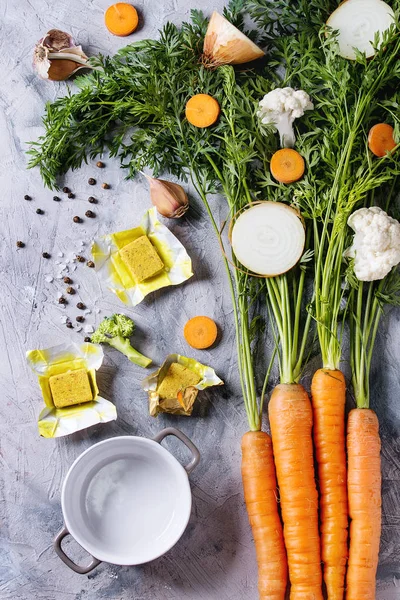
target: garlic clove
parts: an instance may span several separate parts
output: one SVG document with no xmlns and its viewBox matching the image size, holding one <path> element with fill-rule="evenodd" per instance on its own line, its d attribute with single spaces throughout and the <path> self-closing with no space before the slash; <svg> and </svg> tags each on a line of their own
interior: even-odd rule
<svg viewBox="0 0 400 600">
<path fill-rule="evenodd" d="M 187 195 L 183 188 L 178 184 L 160 179 L 157 179 L 144 174 L 150 185 L 150 196 L 152 204 L 156 207 L 158 212 L 163 216 L 169 218 L 179 218 L 183 216 L 188 209 L 189 203 Z"/>
<path fill-rule="evenodd" d="M 246 63 L 257 59 L 265 55 L 264 51 L 262 50 L 244 34 L 228 21 L 225 17 L 214 11 L 209 22 L 208 27 L 204 41 L 203 53 L 204 63 L 213 66 L 217 66 L 227 64 L 233 65 Z"/>
<path fill-rule="evenodd" d="M 47 72 L 47 78 L 52 81 L 64 81 L 73 75 L 78 71 L 86 67 L 76 63 L 77 62 L 66 59 L 58 59 L 56 60 L 50 60 L 50 66 Z"/>
</svg>

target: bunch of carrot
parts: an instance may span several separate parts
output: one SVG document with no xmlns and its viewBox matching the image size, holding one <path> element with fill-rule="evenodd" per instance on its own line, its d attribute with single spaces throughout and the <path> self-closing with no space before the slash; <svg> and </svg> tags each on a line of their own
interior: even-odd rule
<svg viewBox="0 0 400 600">
<path fill-rule="evenodd" d="M 328 600 L 342 600 L 344 593 L 344 585 L 348 552 L 347 537 L 349 507 L 351 520 L 351 539 L 349 564 L 347 572 L 347 600 L 371 599 L 375 598 L 375 582 L 380 536 L 380 444 L 377 419 L 373 411 L 363 408 L 353 409 L 349 415 L 347 436 L 348 474 L 346 479 L 345 424 L 344 418 L 345 396 L 345 379 L 339 370 L 319 369 L 314 376 L 312 384 L 312 405 L 306 390 L 299 384 L 279 384 L 273 391 L 269 405 L 269 413 L 272 441 L 264 432 L 247 432 L 242 441 L 242 473 L 245 499 L 255 542 L 259 568 L 259 583 L 260 599 L 285 599 L 288 566 L 291 584 L 291 600 L 322 599 L 322 582 L 321 559 L 324 566 L 324 576 Z M 321 541 L 318 528 L 318 497 L 314 473 L 313 440 L 317 460 L 320 495 L 319 511 Z M 283 528 L 278 514 L 276 478 L 279 486 Z"/>
</svg>

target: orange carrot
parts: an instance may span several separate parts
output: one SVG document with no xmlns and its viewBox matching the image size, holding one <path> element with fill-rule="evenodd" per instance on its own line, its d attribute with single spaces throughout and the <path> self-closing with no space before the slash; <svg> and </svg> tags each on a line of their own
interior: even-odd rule
<svg viewBox="0 0 400 600">
<path fill-rule="evenodd" d="M 216 99 L 207 94 L 197 94 L 189 99 L 186 105 L 185 112 L 187 120 L 193 125 L 200 128 L 208 127 L 214 124 L 218 119 L 220 112 L 220 108 Z"/>
<path fill-rule="evenodd" d="M 105 13 L 105 24 L 108 30 L 113 34 L 119 36 L 126 36 L 132 33 L 136 30 L 139 20 L 137 11 L 133 5 L 123 2 L 118 2 L 110 6 Z"/>
<path fill-rule="evenodd" d="M 270 168 L 272 176 L 280 183 L 289 184 L 301 179 L 305 170 L 305 163 L 303 158 L 297 151 L 290 148 L 283 148 L 274 153 L 271 159 Z"/>
<path fill-rule="evenodd" d="M 348 496 L 350 521 L 350 545 L 348 567 L 346 583 L 347 588 L 346 595 L 346 600 L 375 600 L 375 588 L 381 529 L 381 484 L 379 423 L 376 415 L 372 410 L 364 408 L 356 408 L 351 411 L 348 418 L 347 437 L 348 467 Z"/>
<path fill-rule="evenodd" d="M 250 431 L 242 437 L 242 476 L 245 500 L 255 544 L 258 566 L 259 579 L 258 584 L 260 600 L 284 600 L 287 584 L 287 563 L 281 523 L 278 511 L 277 500 L 277 487 L 271 439 L 267 433 L 259 431 Z"/>
<path fill-rule="evenodd" d="M 346 387 L 344 377 L 340 370 L 332 370 L 324 368 L 317 371 L 314 375 L 311 388 L 314 430 L 314 437 L 320 492 L 321 554 L 324 567 L 324 578 L 327 590 L 328 600 L 342 600 L 344 593 L 344 586 L 347 556 L 348 555 L 347 542 L 348 513 L 347 498 L 346 464 L 345 441 L 345 395 Z"/>
<path fill-rule="evenodd" d="M 196 316 L 189 320 L 184 327 L 184 336 L 188 344 L 192 347 L 198 349 L 206 349 L 213 345 L 216 340 L 218 331 L 216 323 L 210 318 L 206 316 Z"/>
<path fill-rule="evenodd" d="M 386 153 L 392 151 L 396 147 L 396 143 L 393 136 L 394 132 L 393 127 L 388 124 L 384 123 L 378 123 L 371 128 L 369 132 L 368 139 L 368 145 L 371 151 L 374 155 L 378 157 L 382 157 L 386 155 Z"/>
<path fill-rule="evenodd" d="M 288 558 L 289 576 L 291 583 L 290 600 L 322 600 L 322 580 L 319 533 L 318 528 L 318 495 L 315 482 L 312 436 L 312 409 L 309 397 L 304 388 L 298 384 L 279 384 L 273 391 L 269 404 L 269 416 L 273 447 L 284 527 L 284 537 Z"/>
</svg>

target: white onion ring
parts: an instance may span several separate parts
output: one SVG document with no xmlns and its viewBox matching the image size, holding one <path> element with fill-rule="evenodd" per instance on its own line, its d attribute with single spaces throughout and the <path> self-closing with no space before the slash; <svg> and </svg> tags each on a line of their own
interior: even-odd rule
<svg viewBox="0 0 400 600">
<path fill-rule="evenodd" d="M 331 15 L 326 24 L 333 29 L 338 31 L 339 54 L 344 58 L 352 60 L 356 60 L 356 54 L 354 48 L 365 54 L 367 58 L 372 57 L 375 52 L 371 42 L 373 41 L 376 34 L 385 32 L 395 22 L 393 9 L 382 0 L 347 0 L 341 4 Z"/>
<path fill-rule="evenodd" d="M 280 202 L 267 201 L 252 206 L 239 215 L 232 229 L 231 241 L 233 251 L 238 261 L 248 269 L 254 273 L 268 277 L 276 276 L 290 270 L 301 258 L 305 243 L 305 231 L 303 223 L 296 210 Z"/>
</svg>

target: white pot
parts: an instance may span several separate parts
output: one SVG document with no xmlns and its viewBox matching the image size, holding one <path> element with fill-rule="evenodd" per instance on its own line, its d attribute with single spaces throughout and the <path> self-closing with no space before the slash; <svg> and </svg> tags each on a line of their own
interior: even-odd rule
<svg viewBox="0 0 400 600">
<path fill-rule="evenodd" d="M 69 469 L 62 488 L 61 501 L 65 526 L 57 535 L 54 541 L 55 550 L 64 563 L 76 572 L 86 574 L 103 561 L 120 565 L 137 565 L 151 561 L 161 556 L 176 544 L 186 528 L 190 516 L 192 499 L 188 476 L 201 459 L 199 452 L 192 442 L 179 430 L 172 428 L 163 429 L 153 440 L 132 436 L 115 437 L 95 444 L 79 456 Z M 69 533 L 93 558 L 88 566 L 77 565 L 62 551 L 61 542 Z M 192 454 L 192 461 L 184 468 L 160 443 L 168 435 L 174 435 L 188 447 Z"/>
</svg>

